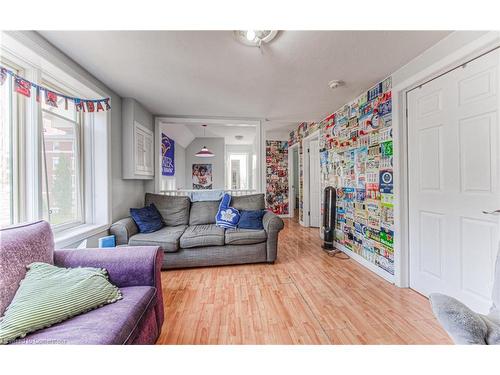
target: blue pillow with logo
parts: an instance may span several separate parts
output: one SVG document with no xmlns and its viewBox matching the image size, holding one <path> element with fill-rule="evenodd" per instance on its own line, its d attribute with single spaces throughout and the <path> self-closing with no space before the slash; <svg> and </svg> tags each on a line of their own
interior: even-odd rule
<svg viewBox="0 0 500 375">
<path fill-rule="evenodd" d="M 240 219 L 238 224 L 238 228 L 247 229 L 251 229 L 260 230 L 264 229 L 263 226 L 263 217 L 267 210 L 242 210 L 240 215 Z"/>
<path fill-rule="evenodd" d="M 140 233 L 151 233 L 161 229 L 164 225 L 161 215 L 153 203 L 148 206 L 143 208 L 130 208 L 130 214 L 133 219 L 137 225 L 139 229 Z"/>
<path fill-rule="evenodd" d="M 238 210 L 229 206 L 231 199 L 231 195 L 226 193 L 223 197 L 219 206 L 218 211 L 216 215 L 216 225 L 223 228 L 236 228 L 238 223 L 240 219 L 240 214 Z"/>
</svg>

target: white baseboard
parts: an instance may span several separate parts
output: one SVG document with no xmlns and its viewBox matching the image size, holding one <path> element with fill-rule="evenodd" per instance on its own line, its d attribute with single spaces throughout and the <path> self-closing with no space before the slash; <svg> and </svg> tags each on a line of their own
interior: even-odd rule
<svg viewBox="0 0 500 375">
<path fill-rule="evenodd" d="M 336 249 L 340 250 L 356 261 L 387 281 L 394 284 L 394 276 L 372 263 L 367 260 L 361 256 L 357 254 L 338 242 L 333 242 Z"/>
</svg>

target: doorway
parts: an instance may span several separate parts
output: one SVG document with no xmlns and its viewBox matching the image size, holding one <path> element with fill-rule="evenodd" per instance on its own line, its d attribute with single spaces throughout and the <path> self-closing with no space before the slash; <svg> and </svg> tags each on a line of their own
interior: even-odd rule
<svg viewBox="0 0 500 375">
<path fill-rule="evenodd" d="M 303 139 L 303 184 L 304 188 L 303 201 L 303 217 L 304 225 L 308 227 L 320 227 L 321 204 L 320 171 L 319 148 L 319 132 L 317 132 Z"/>
<path fill-rule="evenodd" d="M 297 143 L 294 145 L 289 147 L 288 153 L 289 163 L 288 161 L 289 190 L 289 216 L 295 220 L 293 221 L 299 222 L 300 188 L 300 184 L 299 177 L 300 179 L 299 160 L 299 144 Z"/>
<path fill-rule="evenodd" d="M 455 297 L 476 311 L 487 312 L 490 306 L 494 267 L 500 233 L 500 217 L 494 211 L 500 209 L 500 136 L 498 117 L 500 104 L 499 66 L 499 51 L 495 50 L 434 79 L 407 93 L 408 115 L 409 248 L 410 254 L 410 287 L 427 296 L 435 291 Z"/>
</svg>

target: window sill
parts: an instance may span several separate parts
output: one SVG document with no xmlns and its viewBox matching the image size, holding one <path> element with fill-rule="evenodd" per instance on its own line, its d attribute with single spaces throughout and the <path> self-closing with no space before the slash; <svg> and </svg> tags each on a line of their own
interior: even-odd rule
<svg viewBox="0 0 500 375">
<path fill-rule="evenodd" d="M 110 227 L 107 225 L 83 224 L 83 225 L 62 231 L 54 234 L 55 246 L 56 249 L 64 248 L 71 245 L 97 234 L 107 230 Z"/>
</svg>

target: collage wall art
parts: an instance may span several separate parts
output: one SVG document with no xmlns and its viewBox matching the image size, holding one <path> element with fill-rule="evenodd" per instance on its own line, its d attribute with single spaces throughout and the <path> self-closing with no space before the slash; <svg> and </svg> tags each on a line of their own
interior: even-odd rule
<svg viewBox="0 0 500 375">
<path fill-rule="evenodd" d="M 322 183 L 322 190 L 327 186 L 335 187 L 337 195 L 336 241 L 389 273 L 394 275 L 394 217 L 393 202 L 394 196 L 393 163 L 391 78 L 389 77 L 318 124 L 300 124 L 298 129 L 290 134 L 289 145 L 293 145 L 320 128 L 320 156 Z M 302 219 L 302 195 L 300 195 L 300 214 Z"/>
<path fill-rule="evenodd" d="M 289 213 L 288 196 L 288 141 L 268 141 L 266 143 L 266 207 L 277 215 L 286 215 Z"/>
</svg>

